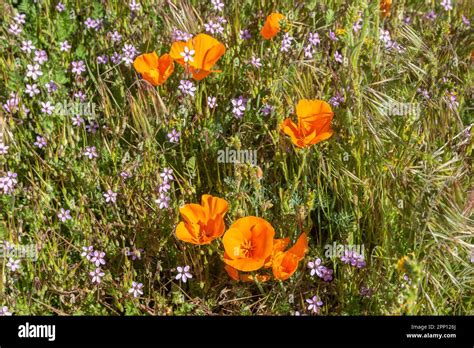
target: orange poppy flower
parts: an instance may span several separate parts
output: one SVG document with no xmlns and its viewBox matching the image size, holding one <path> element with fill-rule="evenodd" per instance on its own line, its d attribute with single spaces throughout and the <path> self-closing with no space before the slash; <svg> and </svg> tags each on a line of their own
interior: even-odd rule
<svg viewBox="0 0 474 348">
<path fill-rule="evenodd" d="M 212 68 L 224 53 L 225 53 L 226 49 L 224 45 L 214 38 L 206 34 L 199 34 L 186 42 L 182 41 L 174 42 L 171 47 L 170 56 L 179 64 L 188 68 L 195 80 L 201 80 L 212 72 L 218 72 L 218 70 L 211 70 Z"/>
<path fill-rule="evenodd" d="M 250 216 L 239 219 L 233 223 L 223 236 L 224 251 L 224 262 L 229 265 L 238 270 L 246 272 L 254 271 L 263 267 L 267 258 L 271 255 L 273 246 L 273 239 L 275 232 L 270 223 L 261 218 Z"/>
<path fill-rule="evenodd" d="M 280 128 L 284 133 L 290 136 L 293 143 L 297 146 L 301 148 L 316 144 L 331 137 L 333 133 L 331 127 L 331 123 L 334 114 L 329 104 L 320 100 L 313 100 L 301 99 L 296 106 L 296 112 L 298 119 L 298 124 L 296 124 L 289 118 L 285 119 L 281 125 Z"/>
<path fill-rule="evenodd" d="M 392 1 L 393 0 L 381 0 L 380 3 L 380 8 L 383 17 L 388 17 L 390 14 L 391 7 Z"/>
<path fill-rule="evenodd" d="M 279 13 L 271 13 L 266 19 L 266 20 L 262 29 L 260 33 L 262 37 L 268 40 L 269 40 L 276 36 L 280 31 L 280 21 L 286 18 L 285 17 L 285 16 Z"/>
<path fill-rule="evenodd" d="M 273 274 L 275 278 L 281 280 L 285 280 L 292 276 L 296 270 L 300 261 L 303 259 L 308 249 L 308 241 L 306 233 L 303 232 L 300 236 L 295 244 L 289 249 L 285 252 L 277 250 L 273 256 L 272 263 L 272 268 Z"/>
<path fill-rule="evenodd" d="M 212 195 L 204 194 L 201 199 L 201 205 L 197 204 L 187 204 L 180 208 L 180 213 L 184 221 L 180 222 L 176 229 L 176 235 L 178 239 L 190 243 L 199 245 L 208 244 L 213 240 L 221 236 L 225 230 L 224 216 L 228 209 L 228 202 L 223 199 L 211 196 Z"/>
<path fill-rule="evenodd" d="M 160 57 L 157 56 L 156 51 L 151 53 L 141 55 L 136 58 L 133 63 L 135 68 L 142 76 L 145 80 L 149 82 L 154 86 L 161 85 L 167 80 L 174 70 L 174 64 L 169 54 L 165 54 Z"/>
</svg>

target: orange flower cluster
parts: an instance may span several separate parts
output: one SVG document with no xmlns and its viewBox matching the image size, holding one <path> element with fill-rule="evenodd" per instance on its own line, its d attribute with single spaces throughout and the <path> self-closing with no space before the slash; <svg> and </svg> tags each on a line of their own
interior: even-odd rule
<svg viewBox="0 0 474 348">
<path fill-rule="evenodd" d="M 251 216 L 241 218 L 236 221 L 225 232 L 224 216 L 228 208 L 228 203 L 223 199 L 203 194 L 200 205 L 196 204 L 187 204 L 180 209 L 180 213 L 184 221 L 180 222 L 175 230 L 177 238 L 186 242 L 199 245 L 206 244 L 223 235 L 224 254 L 223 259 L 226 264 L 225 268 L 231 278 L 235 280 L 248 281 L 258 280 L 263 282 L 271 278 L 266 274 L 248 274 L 239 272 L 253 272 L 265 268 L 271 268 L 274 278 L 280 280 L 285 280 L 293 275 L 308 249 L 308 240 L 305 233 L 301 234 L 294 246 L 285 251 L 290 241 L 289 238 L 275 239 L 275 232 L 271 224 L 262 218 Z"/>
<path fill-rule="evenodd" d="M 154 86 L 161 85 L 167 80 L 174 70 L 174 61 L 183 66 L 190 72 L 195 80 L 201 80 L 207 76 L 212 72 L 218 72 L 218 70 L 211 70 L 216 63 L 225 52 L 225 46 L 214 38 L 206 34 L 200 34 L 186 42 L 180 41 L 173 43 L 169 54 L 164 54 L 159 58 L 155 52 L 143 54 L 137 57 L 134 62 L 135 69 L 142 75 L 143 79 L 149 82 Z M 188 56 L 190 57 L 185 59 L 187 52 L 194 52 Z"/>
</svg>

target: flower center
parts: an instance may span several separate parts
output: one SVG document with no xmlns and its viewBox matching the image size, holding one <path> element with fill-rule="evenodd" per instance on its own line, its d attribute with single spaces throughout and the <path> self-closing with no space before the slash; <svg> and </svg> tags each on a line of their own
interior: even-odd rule
<svg viewBox="0 0 474 348">
<path fill-rule="evenodd" d="M 241 252 L 243 255 L 243 256 L 247 258 L 252 257 L 253 252 L 254 250 L 254 246 L 253 246 L 251 241 L 249 240 L 244 240 L 240 246 Z"/>
</svg>

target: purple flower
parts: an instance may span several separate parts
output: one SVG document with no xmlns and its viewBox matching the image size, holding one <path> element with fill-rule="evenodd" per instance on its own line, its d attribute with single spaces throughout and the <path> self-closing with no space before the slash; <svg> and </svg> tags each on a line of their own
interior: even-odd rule
<svg viewBox="0 0 474 348">
<path fill-rule="evenodd" d="M 9 146 L 5 145 L 6 144 L 2 142 L 4 141 L 0 141 L 0 155 L 4 155 L 8 153 L 8 150 Z"/>
<path fill-rule="evenodd" d="M 116 203 L 117 193 L 109 189 L 106 193 L 103 194 L 104 197 L 107 203 Z"/>
<path fill-rule="evenodd" d="M 173 174 L 173 170 L 170 168 L 164 168 L 162 172 L 161 171 L 160 176 L 164 182 L 166 182 L 174 180 Z"/>
<path fill-rule="evenodd" d="M 362 27 L 362 18 L 359 18 L 353 25 L 353 30 L 356 34 Z"/>
<path fill-rule="evenodd" d="M 84 63 L 81 59 L 80 61 L 74 61 L 71 63 L 72 69 L 71 67 L 71 71 L 77 75 L 79 75 L 83 74 L 81 73 L 86 71 L 86 68 Z"/>
<path fill-rule="evenodd" d="M 290 49 L 293 39 L 294 38 L 290 36 L 289 33 L 285 33 L 282 39 L 280 52 L 288 52 L 289 48 Z"/>
<path fill-rule="evenodd" d="M 457 100 L 456 93 L 451 91 L 451 92 L 448 93 L 449 98 L 448 101 L 448 105 L 450 109 L 454 110 L 458 108 L 459 107 L 459 103 Z"/>
<path fill-rule="evenodd" d="M 214 10 L 221 12 L 222 12 L 224 7 L 224 3 L 219 0 L 211 0 L 211 2 L 214 8 Z"/>
<path fill-rule="evenodd" d="M 104 259 L 106 254 L 102 251 L 95 250 L 92 254 L 90 260 L 90 261 L 96 265 L 96 267 L 100 267 L 100 265 L 105 265 L 106 263 L 105 259 Z"/>
<path fill-rule="evenodd" d="M 59 12 L 63 12 L 65 9 L 65 5 L 61 3 L 63 2 L 58 2 L 58 3 L 55 8 L 57 8 L 55 9 Z"/>
<path fill-rule="evenodd" d="M 462 21 L 465 26 L 470 27 L 470 22 L 468 18 L 463 15 L 462 16 Z"/>
<path fill-rule="evenodd" d="M 109 31 L 108 35 L 114 43 L 120 42 L 122 38 L 122 35 L 117 31 L 112 32 L 114 33 L 110 32 Z"/>
<path fill-rule="evenodd" d="M 192 37 L 192 35 L 188 33 L 182 31 L 175 28 L 174 28 L 171 35 L 172 41 L 172 42 L 179 41 L 187 41 L 191 39 Z"/>
<path fill-rule="evenodd" d="M 320 44 L 320 40 L 319 35 L 318 33 L 309 33 L 309 37 L 308 39 L 311 45 L 316 46 L 318 46 Z"/>
<path fill-rule="evenodd" d="M 358 268 L 362 268 L 366 266 L 366 263 L 362 254 L 359 254 L 355 251 L 348 250 L 346 249 L 343 256 L 341 256 L 341 260 L 345 263 Z"/>
<path fill-rule="evenodd" d="M 336 35 L 333 31 L 330 30 L 329 34 L 329 38 L 333 41 L 338 41 L 338 39 Z"/>
<path fill-rule="evenodd" d="M 21 25 L 15 24 L 16 23 L 11 23 L 8 30 L 12 35 L 17 36 L 22 32 L 22 29 Z"/>
<path fill-rule="evenodd" d="M 35 95 L 40 93 L 40 90 L 39 90 L 37 85 L 35 84 L 26 84 L 26 86 L 25 93 L 29 95 L 30 97 L 34 97 Z"/>
<path fill-rule="evenodd" d="M 390 32 L 387 30 L 380 29 L 380 33 L 379 38 L 386 46 L 391 43 L 391 39 Z"/>
<path fill-rule="evenodd" d="M 207 96 L 207 104 L 210 109 L 212 109 L 216 107 L 217 105 L 216 101 L 216 97 L 209 96 L 208 98 Z"/>
<path fill-rule="evenodd" d="M 409 25 L 411 22 L 411 17 L 408 16 L 404 18 L 403 21 L 405 25 Z"/>
<path fill-rule="evenodd" d="M 97 22 L 96 20 L 89 17 L 88 17 L 84 23 L 88 29 L 94 29 L 96 28 L 98 23 Z"/>
<path fill-rule="evenodd" d="M 102 268 L 98 267 L 95 269 L 96 270 L 89 273 L 92 278 L 91 280 L 93 284 L 96 283 L 96 284 L 100 284 L 101 282 L 101 278 L 106 275 L 105 274 L 101 269 Z"/>
<path fill-rule="evenodd" d="M 343 95 L 341 93 L 337 92 L 335 96 L 331 97 L 329 100 L 329 104 L 330 104 L 335 107 L 339 106 L 340 104 L 344 103 L 345 99 Z"/>
<path fill-rule="evenodd" d="M 9 271 L 14 272 L 20 269 L 20 260 L 14 260 L 13 258 L 9 258 L 9 260 L 7 264 L 5 265 L 11 270 Z"/>
<path fill-rule="evenodd" d="M 209 20 L 208 23 L 204 23 L 205 31 L 211 34 L 217 34 L 222 33 L 224 29 L 221 25 L 221 24 L 217 22 L 213 22 L 212 20 Z"/>
<path fill-rule="evenodd" d="M 71 219 L 72 218 L 70 214 L 70 210 L 66 210 L 63 208 L 61 208 L 60 211 L 57 216 L 61 221 L 62 222 L 66 222 L 66 221 Z"/>
<path fill-rule="evenodd" d="M 170 142 L 173 143 L 178 143 L 181 133 L 177 131 L 175 130 L 177 129 L 172 129 L 172 131 L 167 134 L 167 136 Z"/>
<path fill-rule="evenodd" d="M 141 254 L 143 251 L 143 249 L 136 249 L 134 246 L 132 251 L 130 251 L 127 247 L 126 254 L 127 256 L 131 257 L 131 258 L 133 261 L 137 259 L 140 260 L 141 258 Z"/>
<path fill-rule="evenodd" d="M 426 99 L 430 99 L 430 95 L 426 89 L 424 88 L 418 88 L 417 91 L 419 93 Z"/>
<path fill-rule="evenodd" d="M 35 56 L 33 60 L 39 64 L 40 65 L 41 65 L 48 60 L 48 57 L 45 51 L 43 50 L 37 50 L 39 51 L 35 51 Z"/>
<path fill-rule="evenodd" d="M 95 134 L 99 127 L 98 123 L 94 121 L 92 121 L 87 125 L 86 126 L 86 131 L 89 133 Z"/>
<path fill-rule="evenodd" d="M 135 47 L 131 44 L 125 44 L 123 48 L 122 47 L 122 51 L 124 55 L 122 58 L 122 61 L 124 61 L 127 67 L 133 63 L 135 57 L 138 53 L 138 52 Z"/>
<path fill-rule="evenodd" d="M 19 103 L 19 99 L 18 95 L 12 92 L 10 95 L 10 97 L 3 106 L 3 108 L 6 112 L 13 113 L 17 111 Z"/>
<path fill-rule="evenodd" d="M 441 2 L 441 6 L 444 7 L 445 11 L 448 11 L 453 9 L 451 2 L 451 0 L 444 0 Z"/>
<path fill-rule="evenodd" d="M 138 283 L 133 281 L 132 283 L 132 287 L 129 289 L 129 293 L 132 293 L 135 298 L 139 296 L 139 295 L 143 295 L 143 290 L 142 292 L 143 285 L 142 283 Z"/>
<path fill-rule="evenodd" d="M 84 102 L 86 98 L 86 94 L 82 91 L 78 90 L 80 91 L 78 91 L 74 93 L 74 97 L 78 99 L 82 102 Z"/>
<path fill-rule="evenodd" d="M 9 310 L 7 306 L 3 306 L 1 307 L 0 308 L 0 316 L 12 316 L 12 314 Z"/>
<path fill-rule="evenodd" d="M 168 208 L 169 206 L 170 198 L 167 194 L 163 193 L 161 193 L 157 199 L 156 198 L 155 203 L 159 206 L 159 210 L 160 209 Z"/>
<path fill-rule="evenodd" d="M 117 65 L 121 62 L 122 58 L 122 57 L 118 52 L 114 52 L 112 56 L 111 55 L 111 60 L 113 64 Z"/>
<path fill-rule="evenodd" d="M 45 138 L 41 136 L 37 136 L 36 138 L 36 142 L 34 142 L 34 146 L 35 146 L 41 149 L 47 146 L 47 142 Z"/>
<path fill-rule="evenodd" d="M 52 79 L 51 81 L 45 84 L 45 86 L 47 89 L 48 93 L 52 93 L 58 90 L 58 86 Z"/>
<path fill-rule="evenodd" d="M 177 269 L 177 274 L 175 278 L 176 280 L 180 280 L 184 282 L 185 284 L 187 281 L 187 279 L 191 279 L 193 277 L 191 273 L 189 272 L 190 270 L 190 266 L 183 266 L 185 267 L 178 266 Z"/>
<path fill-rule="evenodd" d="M 127 178 L 131 177 L 131 174 L 126 171 L 122 171 L 120 174 L 121 178 L 124 180 L 129 179 Z"/>
<path fill-rule="evenodd" d="M 321 265 L 321 259 L 318 258 L 314 261 L 312 261 L 308 262 L 308 268 L 310 268 L 311 269 L 310 274 L 312 276 L 316 275 L 320 278 L 327 282 L 331 281 L 333 278 L 333 270 Z"/>
<path fill-rule="evenodd" d="M 130 0 L 129 7 L 131 12 L 136 12 L 140 11 L 141 7 L 141 5 L 134 0 L 132 0 L 131 2 Z"/>
<path fill-rule="evenodd" d="M 86 147 L 84 152 L 83 154 L 90 159 L 97 158 L 98 156 L 97 152 L 96 151 L 96 147 L 94 146 L 90 147 Z"/>
<path fill-rule="evenodd" d="M 31 53 L 34 49 L 35 51 L 35 46 L 33 45 L 31 40 L 26 40 L 28 41 L 22 41 L 22 45 L 21 50 L 24 52 Z"/>
<path fill-rule="evenodd" d="M 250 31 L 247 29 L 243 29 L 245 30 L 240 30 L 239 34 L 241 39 L 244 40 L 252 39 L 250 38 L 252 37 Z"/>
<path fill-rule="evenodd" d="M 232 105 L 233 107 L 232 112 L 236 118 L 242 118 L 242 117 L 247 106 L 247 99 L 243 98 L 243 96 L 239 96 L 238 98 L 234 99 L 231 100 Z"/>
<path fill-rule="evenodd" d="M 272 106 L 269 104 L 264 104 L 261 110 L 262 114 L 265 116 L 267 116 L 271 114 L 273 110 L 273 106 Z"/>
<path fill-rule="evenodd" d="M 51 102 L 47 101 L 49 102 L 40 102 L 41 106 L 41 112 L 50 115 L 52 114 L 55 108 L 51 103 Z"/>
<path fill-rule="evenodd" d="M 108 56 L 104 54 L 103 55 L 99 55 L 97 58 L 98 65 L 99 64 L 107 64 L 108 60 Z"/>
<path fill-rule="evenodd" d="M 93 255 L 93 246 L 87 246 L 89 247 L 83 246 L 85 247 L 82 247 L 83 252 L 81 254 L 82 257 L 86 257 L 87 260 L 90 261 Z"/>
<path fill-rule="evenodd" d="M 340 54 L 337 50 L 334 55 L 334 58 L 336 62 L 343 63 L 343 58 L 342 54 Z"/>
<path fill-rule="evenodd" d="M 304 54 L 305 58 L 310 59 L 312 59 L 315 52 L 313 45 L 309 44 L 310 45 L 306 45 L 304 49 Z"/>
<path fill-rule="evenodd" d="M 26 20 L 26 15 L 21 13 L 17 13 L 14 17 L 13 19 L 18 25 L 22 25 L 25 24 Z"/>
<path fill-rule="evenodd" d="M 305 300 L 308 304 L 307 310 L 315 314 L 318 314 L 320 309 L 323 305 L 323 303 L 318 296 L 317 297 L 316 295 L 311 298 Z"/>
<path fill-rule="evenodd" d="M 434 21 L 437 17 L 437 16 L 434 10 L 433 10 L 429 11 L 429 12 L 425 14 L 425 18 L 431 21 Z"/>
<path fill-rule="evenodd" d="M 168 181 L 165 181 L 161 183 L 158 188 L 158 192 L 161 193 L 165 193 L 169 191 L 171 187 Z"/>
<path fill-rule="evenodd" d="M 184 95 L 189 95 L 193 97 L 195 96 L 196 87 L 194 86 L 193 82 L 192 82 L 188 80 L 180 80 L 180 84 L 178 87 L 178 88 L 182 93 Z"/>
<path fill-rule="evenodd" d="M 84 119 L 78 114 L 72 117 L 72 122 L 74 126 L 80 126 L 84 123 Z"/>
<path fill-rule="evenodd" d="M 37 80 L 38 77 L 44 74 L 42 72 L 40 69 L 40 66 L 37 64 L 32 65 L 28 64 L 27 67 L 27 71 L 26 76 L 32 78 L 33 80 Z"/>
<path fill-rule="evenodd" d="M 251 63 L 254 67 L 259 68 L 262 66 L 261 61 L 261 59 L 254 56 L 252 56 L 250 64 Z"/>
<path fill-rule="evenodd" d="M 9 194 L 13 192 L 16 186 L 17 182 L 17 173 L 12 172 L 8 171 L 6 175 L 2 177 L 0 177 L 0 191 L 3 191 L 3 194 Z"/>
</svg>

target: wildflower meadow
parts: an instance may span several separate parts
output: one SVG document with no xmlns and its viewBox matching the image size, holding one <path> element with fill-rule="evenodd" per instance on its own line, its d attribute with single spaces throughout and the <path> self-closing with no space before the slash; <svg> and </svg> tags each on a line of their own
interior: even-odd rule
<svg viewBox="0 0 474 348">
<path fill-rule="evenodd" d="M 0 315 L 154 315 L 167 316 L 254 315 L 295 316 L 394 315 L 474 315 L 474 211 L 472 110 L 474 46 L 472 38 L 473 2 L 465 0 L 329 0 L 315 1 L 145 0 L 137 1 L 5 0 L 0 6 Z"/>
</svg>

